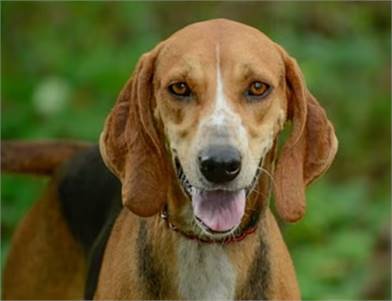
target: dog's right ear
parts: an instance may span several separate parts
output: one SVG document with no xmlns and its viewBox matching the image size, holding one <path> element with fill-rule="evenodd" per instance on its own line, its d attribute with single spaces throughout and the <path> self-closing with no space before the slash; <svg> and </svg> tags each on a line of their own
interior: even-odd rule
<svg viewBox="0 0 392 301">
<path fill-rule="evenodd" d="M 114 107 L 107 118 L 100 139 L 100 151 L 106 165 L 120 180 L 122 184 L 122 199 L 124 205 L 137 215 L 146 217 L 156 214 L 162 207 L 166 201 L 168 182 L 168 168 L 165 164 L 165 149 L 163 141 L 163 135 L 159 130 L 154 120 L 153 113 L 155 102 L 153 88 L 153 77 L 156 58 L 159 52 L 159 44 L 154 50 L 142 56 L 131 79 L 126 83 L 119 96 Z"/>
</svg>

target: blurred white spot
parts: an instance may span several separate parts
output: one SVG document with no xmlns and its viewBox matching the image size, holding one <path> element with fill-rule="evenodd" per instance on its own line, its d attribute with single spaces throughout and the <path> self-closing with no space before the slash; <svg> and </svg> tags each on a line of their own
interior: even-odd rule
<svg viewBox="0 0 392 301">
<path fill-rule="evenodd" d="M 33 93 L 32 101 L 36 110 L 40 113 L 48 116 L 53 115 L 63 110 L 66 106 L 69 100 L 70 92 L 70 87 L 68 83 L 64 80 L 60 78 L 50 77 L 45 79 L 38 85 Z"/>
</svg>

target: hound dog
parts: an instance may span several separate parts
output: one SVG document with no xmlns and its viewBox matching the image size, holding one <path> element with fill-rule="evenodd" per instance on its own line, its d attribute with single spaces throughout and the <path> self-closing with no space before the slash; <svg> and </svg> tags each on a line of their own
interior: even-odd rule
<svg viewBox="0 0 392 301">
<path fill-rule="evenodd" d="M 192 24 L 177 32 L 142 56 L 131 79 L 126 83 L 106 121 L 100 139 L 99 148 L 93 147 L 80 151 L 60 167 L 53 163 L 54 176 L 44 196 L 26 216 L 14 237 L 4 276 L 5 299 L 64 299 L 69 298 L 128 299 L 301 299 L 292 262 L 269 204 L 270 189 L 274 192 L 276 212 L 284 221 L 295 222 L 303 217 L 305 210 L 305 187 L 328 169 L 338 148 L 334 130 L 323 109 L 307 89 L 298 64 L 280 46 L 256 29 L 233 21 L 219 19 Z M 282 146 L 278 148 L 278 137 L 287 122 L 291 124 L 290 134 Z"/>
</svg>

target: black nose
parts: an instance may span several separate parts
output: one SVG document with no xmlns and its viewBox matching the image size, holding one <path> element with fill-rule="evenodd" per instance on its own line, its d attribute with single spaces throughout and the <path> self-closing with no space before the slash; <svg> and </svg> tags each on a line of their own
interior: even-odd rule
<svg viewBox="0 0 392 301">
<path fill-rule="evenodd" d="M 218 146 L 212 146 L 205 150 L 200 152 L 199 157 L 199 167 L 201 172 L 206 179 L 211 182 L 216 183 L 223 183 L 228 182 L 232 180 L 239 174 L 241 167 L 241 157 L 239 151 L 233 147 L 225 145 L 220 145 Z"/>
</svg>

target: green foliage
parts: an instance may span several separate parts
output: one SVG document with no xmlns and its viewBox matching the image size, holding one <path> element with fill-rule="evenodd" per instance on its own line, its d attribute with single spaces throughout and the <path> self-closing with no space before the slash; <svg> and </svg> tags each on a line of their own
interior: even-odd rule
<svg viewBox="0 0 392 301">
<path fill-rule="evenodd" d="M 367 183 L 360 179 L 356 179 L 340 184 L 322 181 L 313 185 L 309 190 L 307 195 L 308 205 L 307 214 L 303 221 L 295 225 L 285 226 L 285 237 L 290 249 L 297 267 L 300 284 L 308 299 L 323 299 L 327 298 L 338 299 L 361 299 L 364 287 L 368 277 L 366 273 L 371 267 L 371 258 L 376 238 L 375 233 L 380 233 L 387 227 L 390 214 L 388 209 L 389 201 L 389 195 L 377 196 L 370 192 Z M 385 269 L 390 269 L 386 264 Z"/>
<path fill-rule="evenodd" d="M 294 225 L 282 225 L 284 235 L 294 260 L 304 299 L 338 299 L 373 298 L 365 292 L 372 281 L 372 274 L 386 271 L 374 271 L 375 245 L 382 232 L 390 227 L 390 128 L 389 119 L 391 111 L 390 94 L 390 3 L 384 2 L 277 2 L 166 2 L 96 3 L 60 2 L 56 3 L 22 2 L 3 2 L 1 14 L 2 74 L 2 125 L 1 129 L 2 139 L 76 138 L 97 141 L 103 122 L 121 87 L 130 75 L 139 56 L 171 33 L 189 23 L 210 18 L 225 17 L 240 21 L 259 28 L 286 48 L 301 66 L 310 89 L 327 111 L 336 128 L 340 146 L 336 160 L 328 174 L 308 189 L 308 209 L 304 220 Z M 2 255 L 3 263 L 12 233 L 22 217 L 40 195 L 46 181 L 27 177 L 3 175 L 1 180 L 2 196 Z M 383 298 L 389 299 L 390 287 L 384 287 Z M 389 270 L 390 263 L 386 262 L 379 268 Z"/>
</svg>

